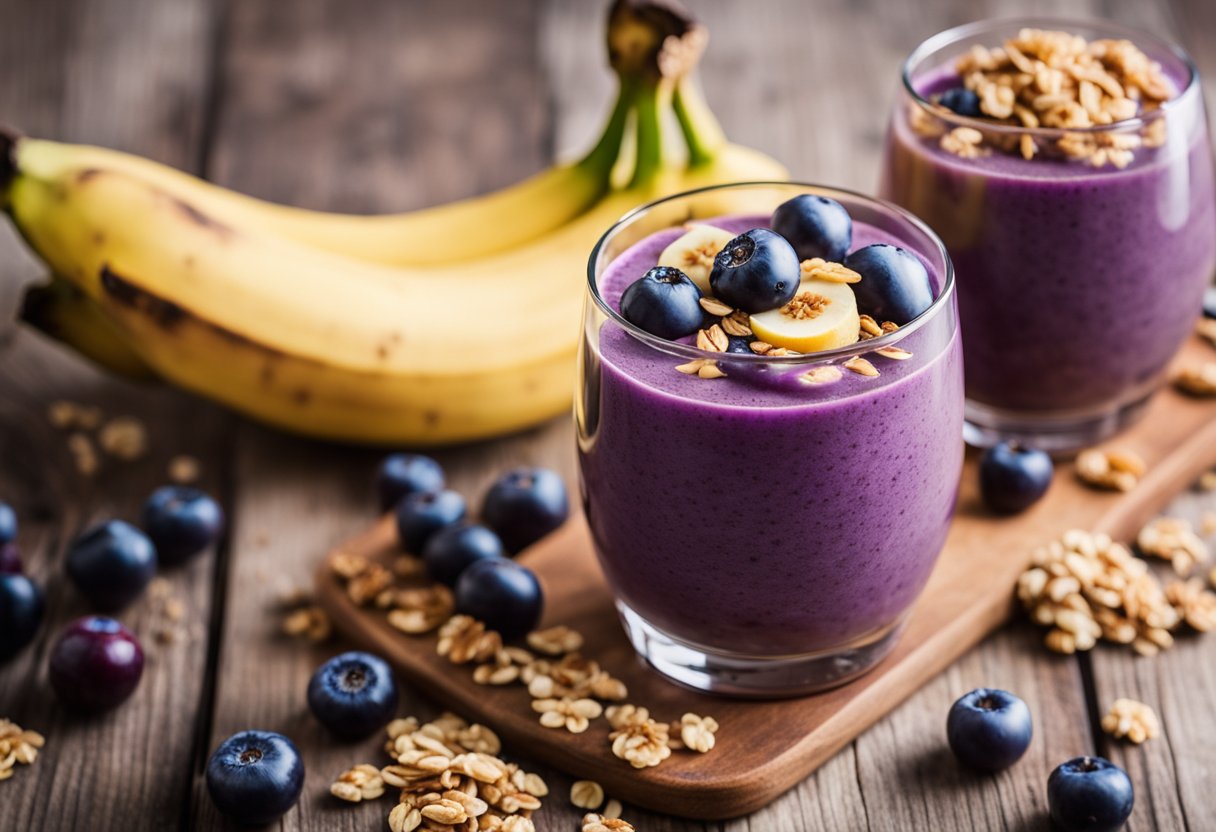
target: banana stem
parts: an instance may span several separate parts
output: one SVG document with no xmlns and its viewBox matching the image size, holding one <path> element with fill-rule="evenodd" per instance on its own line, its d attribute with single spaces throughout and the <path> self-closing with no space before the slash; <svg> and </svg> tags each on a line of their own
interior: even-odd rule
<svg viewBox="0 0 1216 832">
<path fill-rule="evenodd" d="M 620 74 L 617 98 L 603 131 L 595 146 L 575 165 L 599 177 L 606 179 L 619 158 L 630 112 L 635 105 L 639 86 L 636 79 Z"/>
<path fill-rule="evenodd" d="M 706 102 L 699 85 L 687 74 L 677 83 L 672 102 L 679 125 L 689 151 L 689 167 L 697 167 L 711 163 L 727 140 L 716 117 Z"/>
<path fill-rule="evenodd" d="M 655 180 L 663 168 L 663 133 L 662 118 L 670 106 L 672 91 L 669 84 L 661 81 L 646 84 L 638 91 L 636 113 L 637 147 L 635 169 L 629 187 L 645 187 Z"/>
<path fill-rule="evenodd" d="M 8 188 L 18 171 L 16 153 L 20 134 L 0 124 L 0 209 L 6 209 L 8 201 Z"/>
</svg>

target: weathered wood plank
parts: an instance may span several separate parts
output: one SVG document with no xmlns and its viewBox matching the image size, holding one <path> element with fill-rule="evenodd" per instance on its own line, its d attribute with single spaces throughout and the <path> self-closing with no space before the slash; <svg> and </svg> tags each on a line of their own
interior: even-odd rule
<svg viewBox="0 0 1216 832">
<path fill-rule="evenodd" d="M 196 720 L 203 694 L 214 557 L 209 555 L 167 575 L 174 594 L 184 605 L 184 624 L 173 644 L 159 644 L 154 633 L 165 624 L 154 599 L 146 597 L 119 617 L 140 636 L 148 655 L 144 678 L 132 701 L 111 715 L 87 719 L 64 714 L 49 691 L 45 666 L 51 640 L 67 621 L 89 610 L 61 573 L 65 544 L 87 523 L 110 515 L 133 519 L 147 493 L 164 482 L 167 459 L 187 451 L 204 460 L 204 487 L 218 493 L 224 473 L 227 417 L 214 408 L 174 392 L 111 380 L 13 321 L 22 286 L 42 273 L 6 225 L 0 233 L 0 462 L 0 496 L 16 504 L 23 526 L 20 542 L 32 575 L 47 589 L 48 618 L 36 643 L 0 669 L 0 714 L 47 734 L 48 745 L 35 765 L 3 784 L 4 827 L 16 829 L 164 829 L 176 827 L 187 799 Z M 31 134 L 112 145 L 190 168 L 197 153 L 208 73 L 210 0 L 188 0 L 171 4 L 134 0 L 83 3 L 61 0 L 33 4 L 5 1 L 0 9 L 0 119 Z M 137 464 L 108 463 L 95 480 L 79 476 L 66 453 L 65 438 L 46 423 L 46 406 L 58 397 L 96 404 L 112 415 L 132 413 L 150 427 L 151 453 Z"/>
</svg>

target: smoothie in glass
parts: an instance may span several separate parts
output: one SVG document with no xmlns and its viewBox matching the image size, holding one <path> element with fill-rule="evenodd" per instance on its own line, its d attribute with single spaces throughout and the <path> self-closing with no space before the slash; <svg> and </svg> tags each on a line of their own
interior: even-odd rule
<svg viewBox="0 0 1216 832">
<path fill-rule="evenodd" d="M 1096 442 L 1134 419 L 1192 327 L 1216 262 L 1216 215 L 1210 147 L 1199 84 L 1190 61 L 1181 51 L 1148 35 L 1099 24 L 1074 24 L 1055 21 L 988 21 L 945 32 L 924 43 L 905 63 L 902 91 L 889 130 L 881 193 L 924 219 L 944 240 L 959 275 L 959 302 L 966 357 L 967 437 L 977 445 L 1011 437 L 1052 450 L 1070 450 Z M 1068 31 L 1064 39 L 1044 30 Z"/>
<path fill-rule="evenodd" d="M 869 668 L 888 651 L 937 559 L 953 510 L 962 458 L 962 364 L 949 262 L 932 233 L 907 214 L 864 197 L 798 185 L 742 185 L 672 198 L 609 231 L 592 258 L 578 419 L 583 498 L 597 551 L 633 644 L 661 673 L 698 688 L 733 694 L 766 696 L 806 692 L 842 683 Z M 915 253 L 930 274 L 936 297 L 928 311 L 893 332 L 833 350 L 803 354 L 705 353 L 688 340 L 664 341 L 639 330 L 620 317 L 622 292 L 657 263 L 661 251 L 685 232 L 681 225 L 663 228 L 662 216 L 701 220 L 733 234 L 768 225 L 769 213 L 717 216 L 735 195 L 753 211 L 811 190 L 844 203 L 853 219 L 853 249 L 881 241 Z M 706 360 L 722 372 L 707 379 L 675 369 Z M 859 356 L 870 362 L 873 375 L 848 369 Z"/>
</svg>

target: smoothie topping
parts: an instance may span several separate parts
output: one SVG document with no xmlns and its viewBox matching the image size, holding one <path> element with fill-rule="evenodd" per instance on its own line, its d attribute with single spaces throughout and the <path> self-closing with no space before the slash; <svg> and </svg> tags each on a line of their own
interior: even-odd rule
<svg viewBox="0 0 1216 832">
<path fill-rule="evenodd" d="M 814 293 L 810 291 L 802 291 L 792 300 L 781 308 L 781 313 L 787 317 L 797 320 L 813 319 L 819 316 L 832 302 L 829 298 Z"/>
<path fill-rule="evenodd" d="M 991 49 L 976 45 L 954 65 L 963 85 L 938 94 L 935 104 L 958 115 L 990 120 L 1004 125 L 1031 128 L 1086 128 L 1112 124 L 1154 111 L 1174 93 L 1159 65 L 1128 40 L 1088 40 L 1068 32 L 1025 29 L 999 47 Z M 1164 120 L 1156 119 L 1139 132 L 1115 133 L 1067 133 L 1054 142 L 1054 150 L 1067 159 L 1083 159 L 1095 167 L 1125 167 L 1132 161 L 1135 148 L 1160 145 L 1164 140 Z M 986 135 L 973 128 L 959 128 L 946 132 L 930 118 L 912 118 L 913 128 L 927 135 L 940 135 L 940 147 L 966 159 L 988 154 L 989 145 L 1007 153 L 1017 153 L 1030 160 L 1042 149 L 1030 135 L 1016 136 Z"/>
<path fill-rule="evenodd" d="M 1216 396 L 1216 362 L 1209 361 L 1204 363 L 1183 368 L 1175 378 L 1175 385 L 1182 391 L 1190 395 L 1204 397 Z"/>
<path fill-rule="evenodd" d="M 855 374 L 868 377 L 876 377 L 880 375 L 879 371 L 875 368 L 871 362 L 864 358 L 860 357 L 854 357 L 845 362 L 843 366 Z"/>
<path fill-rule="evenodd" d="M 833 383 L 840 380 L 843 376 L 842 370 L 835 366 L 829 365 L 827 366 L 815 367 L 803 374 L 801 378 L 805 383 L 817 385 Z"/>
<path fill-rule="evenodd" d="M 832 261 L 826 261 L 822 258 L 817 257 L 802 261 L 800 265 L 803 280 L 816 279 L 832 282 L 847 283 L 857 283 L 862 279 L 860 274 L 848 268 L 841 263 Z"/>
</svg>

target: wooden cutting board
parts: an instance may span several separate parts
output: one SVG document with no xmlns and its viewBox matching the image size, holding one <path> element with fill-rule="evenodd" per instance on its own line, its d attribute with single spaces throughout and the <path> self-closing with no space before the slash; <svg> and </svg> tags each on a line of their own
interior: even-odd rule
<svg viewBox="0 0 1216 832">
<path fill-rule="evenodd" d="M 1157 394 L 1144 420 L 1109 444 L 1141 453 L 1150 472 L 1130 494 L 1101 493 L 1080 485 L 1068 464 L 1061 464 L 1048 496 L 1026 514 L 1006 519 L 985 512 L 978 497 L 975 453 L 968 453 L 956 517 L 937 567 L 895 650 L 870 674 L 828 693 L 787 701 L 737 701 L 701 695 L 669 683 L 638 661 L 626 640 L 596 562 L 586 524 L 579 516 L 520 557 L 541 577 L 548 602 L 543 625 L 562 623 L 580 630 L 586 638 L 585 653 L 628 684 L 631 702 L 647 706 L 658 721 L 677 719 L 686 711 L 715 717 L 721 725 L 716 749 L 705 755 L 679 751 L 658 767 L 637 771 L 610 753 L 606 720 L 599 719 L 581 736 L 539 726 L 523 686 L 489 687 L 473 684 L 470 667 L 455 667 L 435 653 L 436 635 L 408 637 L 387 626 L 381 613 L 354 607 L 326 563 L 317 573 L 318 597 L 338 628 L 359 645 L 389 659 L 410 682 L 444 707 L 493 727 L 508 749 L 602 784 L 610 795 L 658 811 L 700 819 L 723 819 L 755 811 L 789 789 L 1007 619 L 1013 609 L 1012 586 L 1036 546 L 1075 526 L 1105 531 L 1127 540 L 1163 505 L 1216 463 L 1216 400 L 1190 399 L 1170 389 Z M 339 548 L 388 562 L 397 552 L 392 522 L 388 518 Z M 1180 352 L 1178 362 L 1213 360 L 1211 348 L 1195 339 Z"/>
</svg>

